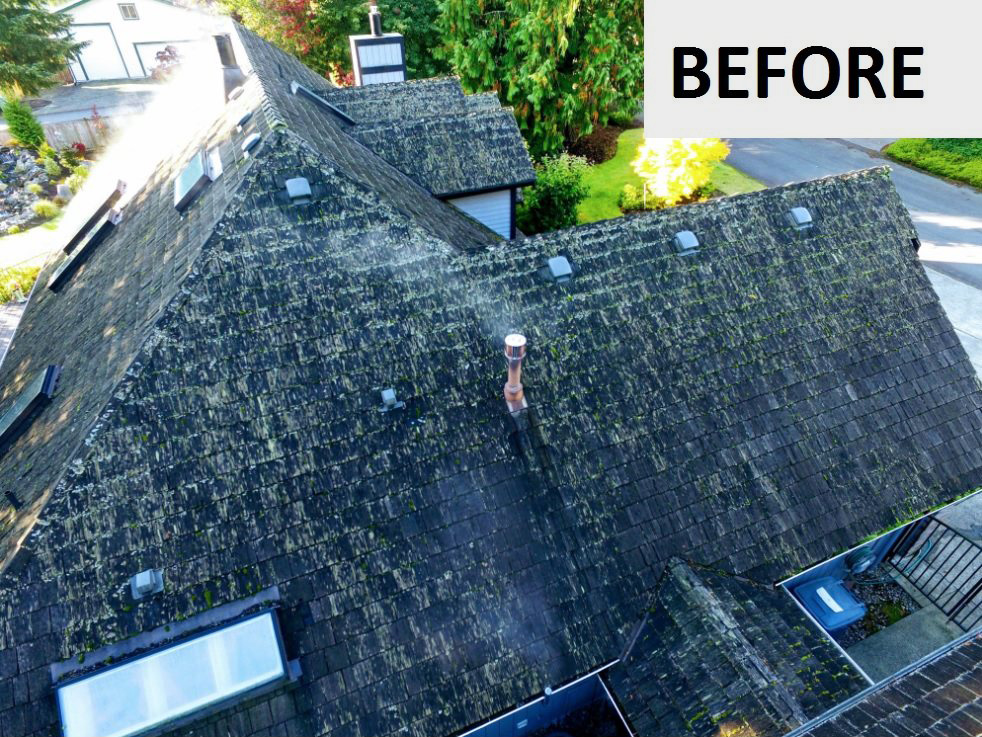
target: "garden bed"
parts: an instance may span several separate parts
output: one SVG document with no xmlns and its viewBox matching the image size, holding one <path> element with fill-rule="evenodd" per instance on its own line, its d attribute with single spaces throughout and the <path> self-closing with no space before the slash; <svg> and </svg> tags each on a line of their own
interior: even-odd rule
<svg viewBox="0 0 982 737">
<path fill-rule="evenodd" d="M 868 574 L 858 574 L 853 577 L 855 583 L 850 588 L 852 594 L 867 606 L 867 614 L 863 619 L 847 628 L 845 632 L 836 637 L 837 642 L 844 648 L 848 648 L 902 619 L 921 607 L 906 590 L 894 581 L 889 579 L 884 570 L 878 569 Z"/>
<path fill-rule="evenodd" d="M 56 195 L 56 187 L 43 167 L 36 162 L 36 153 L 32 150 L 20 147 L 0 146 L 0 235 L 27 229 L 48 219 L 34 212 L 33 204 L 42 198 L 51 199 Z"/>
</svg>

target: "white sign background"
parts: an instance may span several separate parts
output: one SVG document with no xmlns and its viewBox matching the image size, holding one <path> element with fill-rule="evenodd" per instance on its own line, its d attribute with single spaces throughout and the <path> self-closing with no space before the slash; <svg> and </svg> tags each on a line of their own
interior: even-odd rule
<svg viewBox="0 0 982 737">
<path fill-rule="evenodd" d="M 903 0 L 748 0 L 700 0 L 693 2 L 670 0 L 645 0 L 645 136 L 650 137 L 982 137 L 982 3 L 978 0 L 934 0 L 930 2 Z M 838 54 L 841 77 L 837 91 L 823 100 L 811 100 L 799 96 L 792 86 L 791 69 L 795 54 L 809 46 L 826 46 Z M 673 49 L 684 46 L 700 47 L 709 55 L 706 69 L 713 83 L 709 92 L 697 99 L 673 98 Z M 848 47 L 871 46 L 884 53 L 884 64 L 879 76 L 888 97 L 875 100 L 866 80 L 860 80 L 860 98 L 848 98 Z M 731 78 L 730 88 L 749 90 L 751 96 L 745 99 L 719 99 L 718 47 L 749 47 L 749 55 L 731 57 L 731 65 L 747 67 L 747 75 Z M 926 92 L 922 99 L 893 99 L 893 49 L 898 46 L 923 47 L 925 53 L 906 57 L 906 66 L 921 67 L 919 75 L 906 77 L 905 87 Z M 786 77 L 769 79 L 769 98 L 757 99 L 756 48 L 763 46 L 787 47 L 786 56 L 771 56 L 769 67 L 785 69 Z M 804 66 L 805 82 L 814 90 L 824 87 L 828 77 L 827 63 L 816 55 Z M 696 80 L 689 77 L 686 88 L 695 88 Z"/>
</svg>

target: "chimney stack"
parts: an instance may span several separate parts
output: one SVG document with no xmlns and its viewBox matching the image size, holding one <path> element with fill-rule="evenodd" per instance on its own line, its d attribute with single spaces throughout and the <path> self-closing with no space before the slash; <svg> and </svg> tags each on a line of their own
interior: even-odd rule
<svg viewBox="0 0 982 737">
<path fill-rule="evenodd" d="M 353 35 L 348 37 L 356 86 L 390 82 L 400 82 L 406 80 L 405 49 L 403 36 L 398 33 L 384 33 L 382 29 L 382 18 L 376 5 L 372 4 L 369 11 L 370 33 L 365 35 Z"/>
<path fill-rule="evenodd" d="M 521 381 L 521 369 L 526 350 L 526 337 L 520 334 L 514 333 L 505 337 L 505 355 L 508 362 L 508 380 L 504 387 L 504 396 L 509 410 L 513 415 L 527 409 L 527 403 L 524 398 L 524 393 Z"/>
</svg>

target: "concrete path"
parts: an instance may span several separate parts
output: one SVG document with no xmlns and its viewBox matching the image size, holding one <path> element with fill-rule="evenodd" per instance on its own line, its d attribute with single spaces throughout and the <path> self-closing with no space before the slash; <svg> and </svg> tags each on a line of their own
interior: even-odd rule
<svg viewBox="0 0 982 737">
<path fill-rule="evenodd" d="M 733 139 L 728 163 L 771 186 L 842 173 L 887 163 L 893 168 L 893 180 L 917 227 L 922 245 L 919 253 L 935 288 L 971 359 L 982 376 L 982 264 L 982 193 L 966 186 L 956 185 L 887 160 L 877 153 L 890 139 Z"/>
<path fill-rule="evenodd" d="M 5 305 L 0 306 L 0 365 L 2 363 L 27 302 L 19 303 L 12 302 Z"/>
</svg>

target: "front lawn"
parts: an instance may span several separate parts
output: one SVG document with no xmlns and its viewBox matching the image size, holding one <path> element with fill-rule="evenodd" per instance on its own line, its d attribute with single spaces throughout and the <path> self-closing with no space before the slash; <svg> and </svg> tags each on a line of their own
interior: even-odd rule
<svg viewBox="0 0 982 737">
<path fill-rule="evenodd" d="M 643 128 L 625 130 L 619 137 L 615 156 L 606 162 L 590 167 L 583 179 L 588 188 L 589 195 L 580 205 L 578 210 L 579 222 L 584 223 L 618 217 L 623 214 L 617 203 L 624 185 L 631 184 L 640 189 L 641 179 L 630 166 L 639 145 L 643 140 Z M 725 163 L 720 163 L 715 168 L 711 181 L 715 189 L 722 194 L 729 195 L 765 189 L 763 184 Z"/>
<path fill-rule="evenodd" d="M 976 138 L 953 139 L 947 138 L 902 138 L 891 144 L 885 149 L 885 153 L 895 160 L 912 165 L 925 171 L 982 188 L 982 139 Z"/>
</svg>

